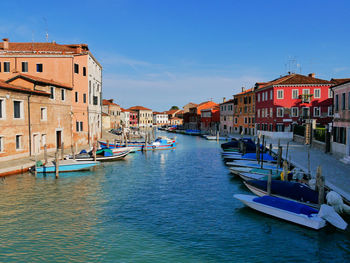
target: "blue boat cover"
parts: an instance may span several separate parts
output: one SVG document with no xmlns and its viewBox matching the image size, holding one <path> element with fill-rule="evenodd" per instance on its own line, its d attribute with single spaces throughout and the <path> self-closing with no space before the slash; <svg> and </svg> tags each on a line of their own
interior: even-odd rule
<svg viewBox="0 0 350 263">
<path fill-rule="evenodd" d="M 291 212 L 298 214 L 302 214 L 306 215 L 310 217 L 312 213 L 313 214 L 317 214 L 318 212 L 317 210 L 310 207 L 306 205 L 298 203 L 293 201 L 282 199 L 277 197 L 269 196 L 264 196 L 262 197 L 257 197 L 253 199 L 253 201 L 259 203 L 277 208 Z"/>
<path fill-rule="evenodd" d="M 81 151 L 79 154 L 83 154 L 88 152 L 84 149 L 82 150 Z"/>
<path fill-rule="evenodd" d="M 233 140 L 229 142 L 221 144 L 222 149 L 231 148 L 238 148 L 239 144 L 239 141 L 241 140 L 245 143 L 246 147 L 246 152 L 248 153 L 252 153 L 256 151 L 256 146 L 254 142 L 249 138 L 243 138 L 243 139 L 237 140 Z"/>
<path fill-rule="evenodd" d="M 310 188 L 300 183 L 276 180 L 271 180 L 271 193 L 277 195 L 292 199 L 298 201 L 304 202 L 308 202 L 316 204 L 318 203 L 318 192 L 313 190 Z M 251 185 L 264 191 L 267 191 L 267 181 L 255 180 L 251 180 L 246 183 Z"/>
<path fill-rule="evenodd" d="M 266 161 L 271 161 L 275 160 L 272 156 L 267 153 L 263 153 L 265 154 L 260 154 L 260 159 L 264 158 L 262 159 Z M 247 153 L 241 157 L 244 159 L 256 159 L 256 153 Z"/>
</svg>

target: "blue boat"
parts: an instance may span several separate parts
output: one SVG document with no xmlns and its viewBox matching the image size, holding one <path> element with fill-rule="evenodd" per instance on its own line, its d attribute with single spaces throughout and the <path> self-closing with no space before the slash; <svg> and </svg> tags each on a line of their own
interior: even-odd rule
<svg viewBox="0 0 350 263">
<path fill-rule="evenodd" d="M 70 159 L 66 160 L 60 160 L 59 163 L 59 167 L 58 165 L 59 172 L 74 172 L 79 171 L 88 170 L 93 167 L 99 165 L 100 163 L 96 161 L 78 161 Z M 41 166 L 32 168 L 31 171 L 35 171 L 33 170 L 36 169 L 37 173 L 55 173 L 56 171 L 56 165 L 54 161 L 53 161 Z"/>
<path fill-rule="evenodd" d="M 233 154 L 227 154 L 223 155 L 224 159 L 227 160 L 247 160 L 256 161 L 256 153 L 247 153 L 243 155 Z M 273 157 L 267 153 L 261 153 L 260 156 L 260 160 L 264 161 L 265 162 L 275 163 L 277 162 L 274 157 Z"/>
<path fill-rule="evenodd" d="M 283 181 L 277 180 L 271 180 L 271 195 L 281 198 L 291 200 L 308 205 L 312 207 L 317 207 L 318 203 L 318 192 L 314 190 L 303 184 L 296 182 Z M 255 194 L 259 196 L 263 196 L 267 194 L 267 181 L 257 180 L 250 180 L 245 182 L 245 185 Z"/>
<path fill-rule="evenodd" d="M 188 129 L 185 131 L 185 134 L 194 136 L 198 136 L 201 135 L 201 131 L 200 130 L 196 130 Z"/>
</svg>

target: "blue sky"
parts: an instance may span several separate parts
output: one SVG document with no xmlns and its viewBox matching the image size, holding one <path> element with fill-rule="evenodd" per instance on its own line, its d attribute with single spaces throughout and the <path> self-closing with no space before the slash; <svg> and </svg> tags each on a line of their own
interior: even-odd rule
<svg viewBox="0 0 350 263">
<path fill-rule="evenodd" d="M 9 37 L 12 42 L 23 42 L 28 41 L 45 42 L 45 32 L 47 27 L 50 41 L 54 40 L 58 43 L 87 43 L 90 49 L 103 66 L 103 88 L 104 98 L 112 98 L 124 107 L 142 105 L 157 110 L 165 110 L 174 105 L 182 106 L 190 101 L 198 103 L 211 99 L 220 103 L 223 97 L 230 98 L 243 87 L 250 88 L 258 81 L 267 81 L 278 77 L 291 70 L 301 74 L 316 73 L 316 77 L 324 79 L 350 77 L 350 17 L 350 1 L 303 0 L 285 1 L 224 1 L 186 0 L 82 1 L 19 1 L 13 0 L 2 3 L 2 15 L 0 19 L 0 37 Z"/>
</svg>

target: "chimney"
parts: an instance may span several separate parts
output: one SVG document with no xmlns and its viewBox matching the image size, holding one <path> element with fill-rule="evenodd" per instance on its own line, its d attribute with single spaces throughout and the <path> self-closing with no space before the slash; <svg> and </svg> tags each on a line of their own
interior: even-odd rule
<svg viewBox="0 0 350 263">
<path fill-rule="evenodd" d="M 315 73 L 311 73 L 307 75 L 309 76 L 307 77 L 315 78 Z"/>
<path fill-rule="evenodd" d="M 10 39 L 6 38 L 1 39 L 3 40 L 3 48 L 4 50 L 8 50 L 9 46 L 9 40 Z"/>
<path fill-rule="evenodd" d="M 246 91 L 245 90 L 245 87 L 242 87 L 242 92 Z"/>
<path fill-rule="evenodd" d="M 82 47 L 83 46 L 79 45 L 77 47 L 77 53 L 80 53 L 78 54 L 82 53 Z"/>
<path fill-rule="evenodd" d="M 225 99 L 227 98 L 223 97 L 223 103 L 227 100 Z"/>
</svg>

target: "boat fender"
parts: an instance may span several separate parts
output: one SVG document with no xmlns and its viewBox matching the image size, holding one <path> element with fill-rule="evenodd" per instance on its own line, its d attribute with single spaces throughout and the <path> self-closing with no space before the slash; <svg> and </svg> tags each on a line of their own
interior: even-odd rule
<svg viewBox="0 0 350 263">
<path fill-rule="evenodd" d="M 342 198 L 338 193 L 334 191 L 330 191 L 326 196 L 327 204 L 333 207 L 336 212 L 339 213 L 345 213 L 350 214 L 350 207 L 347 205 L 343 203 L 343 199 Z"/>
<path fill-rule="evenodd" d="M 155 149 L 157 147 L 153 145 L 152 148 L 153 149 Z"/>
</svg>

